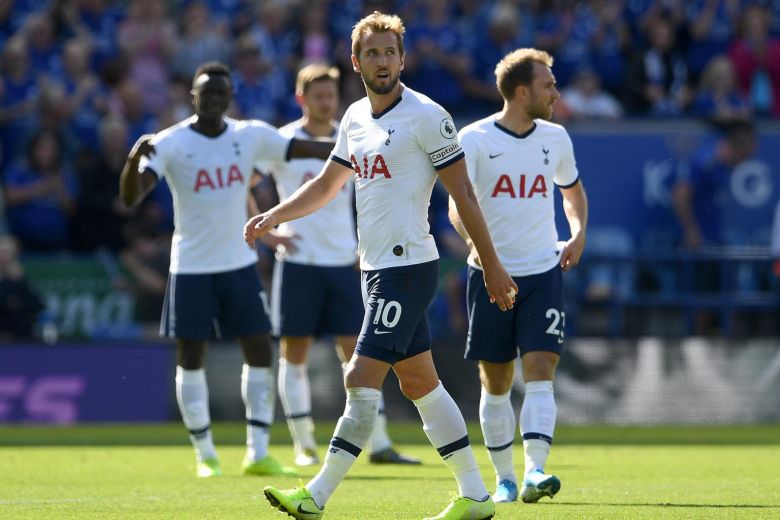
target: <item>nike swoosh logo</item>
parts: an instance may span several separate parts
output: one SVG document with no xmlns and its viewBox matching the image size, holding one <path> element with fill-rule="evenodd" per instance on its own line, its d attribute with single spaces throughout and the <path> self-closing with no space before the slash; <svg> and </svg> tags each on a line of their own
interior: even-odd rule
<svg viewBox="0 0 780 520">
<path fill-rule="evenodd" d="M 489 154 L 489 158 L 492 159 L 500 156 L 503 155 L 503 151 L 502 153 L 494 154 Z"/>
<path fill-rule="evenodd" d="M 318 512 L 314 512 L 306 510 L 302 508 L 302 504 L 299 504 L 297 510 L 300 513 L 304 514 L 313 515 L 318 514 Z"/>
<path fill-rule="evenodd" d="M 383 334 L 388 334 L 392 332 L 393 331 L 384 331 L 376 329 L 373 332 L 378 335 Z"/>
</svg>

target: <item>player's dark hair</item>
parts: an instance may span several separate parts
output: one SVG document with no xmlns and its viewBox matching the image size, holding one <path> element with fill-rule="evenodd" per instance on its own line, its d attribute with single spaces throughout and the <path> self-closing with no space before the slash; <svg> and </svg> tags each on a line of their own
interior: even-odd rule
<svg viewBox="0 0 780 520">
<path fill-rule="evenodd" d="M 211 61 L 202 64 L 198 67 L 193 76 L 193 87 L 197 78 L 204 74 L 211 76 L 224 76 L 230 81 L 232 81 L 230 68 L 224 63 L 216 61 Z"/>
</svg>

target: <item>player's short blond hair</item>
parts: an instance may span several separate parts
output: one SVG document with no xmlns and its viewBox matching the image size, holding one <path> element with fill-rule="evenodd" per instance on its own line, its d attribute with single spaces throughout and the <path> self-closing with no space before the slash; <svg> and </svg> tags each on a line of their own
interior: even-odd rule
<svg viewBox="0 0 780 520">
<path fill-rule="evenodd" d="M 548 67 L 552 67 L 553 59 L 551 55 L 542 50 L 531 48 L 520 48 L 511 52 L 501 59 L 497 65 L 495 70 L 496 82 L 497 87 L 503 98 L 508 101 L 513 98 L 516 88 L 522 85 L 527 86 L 531 84 L 534 78 L 534 63 L 538 62 Z"/>
<path fill-rule="evenodd" d="M 339 70 L 335 67 L 329 66 L 325 64 L 314 63 L 306 66 L 300 69 L 297 75 L 295 92 L 299 95 L 306 94 L 311 84 L 318 81 L 331 81 L 338 85 L 340 74 Z"/>
<path fill-rule="evenodd" d="M 375 10 L 374 12 L 358 21 L 353 28 L 351 35 L 352 45 L 352 54 L 359 57 L 361 49 L 361 41 L 364 36 L 371 33 L 392 32 L 396 35 L 398 44 L 399 54 L 404 55 L 403 37 L 405 32 L 405 28 L 403 22 L 399 16 L 385 14 Z"/>
</svg>

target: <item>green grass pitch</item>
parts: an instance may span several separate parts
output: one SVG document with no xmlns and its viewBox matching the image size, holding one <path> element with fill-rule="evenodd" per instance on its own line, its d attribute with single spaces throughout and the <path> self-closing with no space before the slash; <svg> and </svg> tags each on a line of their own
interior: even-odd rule
<svg viewBox="0 0 780 520">
<path fill-rule="evenodd" d="M 299 482 L 293 478 L 240 477 L 238 470 L 243 453 L 244 429 L 241 424 L 216 424 L 214 431 L 225 477 L 203 480 L 194 478 L 194 458 L 181 425 L 141 425 L 81 426 L 72 428 L 0 427 L 0 519 L 288 519 L 269 506 L 260 491 L 265 484 L 291 488 Z M 780 426 L 618 428 L 620 427 L 559 427 L 547 470 L 560 476 L 564 487 L 554 500 L 544 499 L 537 504 L 499 504 L 495 519 L 780 519 Z M 362 456 L 326 507 L 325 519 L 342 520 L 418 519 L 437 514 L 449 499 L 448 493 L 455 490 L 454 481 L 423 435 L 419 424 L 392 424 L 391 433 L 407 453 L 424 458 L 423 467 L 370 466 Z M 283 423 L 274 426 L 272 453 L 283 461 L 291 461 L 292 449 Z M 470 425 L 470 434 L 484 476 L 492 492 L 493 476 L 477 425 Z M 333 423 L 318 425 L 318 435 L 323 447 L 332 430 Z M 301 476 L 305 481 L 317 471 L 305 468 Z M 522 466 L 522 451 L 516 448 L 516 464 Z"/>
</svg>

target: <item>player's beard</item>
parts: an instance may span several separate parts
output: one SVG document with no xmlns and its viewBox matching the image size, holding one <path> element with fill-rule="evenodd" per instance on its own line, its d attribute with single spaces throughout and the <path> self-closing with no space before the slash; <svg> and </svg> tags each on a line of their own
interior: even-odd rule
<svg viewBox="0 0 780 520">
<path fill-rule="evenodd" d="M 383 86 L 377 85 L 377 83 L 371 79 L 362 74 L 361 71 L 361 75 L 366 88 L 370 90 L 374 93 L 380 95 L 384 95 L 392 92 L 398 83 L 400 78 L 400 73 L 394 77 L 391 76 L 387 81 L 387 83 Z"/>
<path fill-rule="evenodd" d="M 532 94 L 530 101 L 528 113 L 531 119 L 535 119 L 552 120 L 553 104 L 537 96 Z"/>
</svg>

